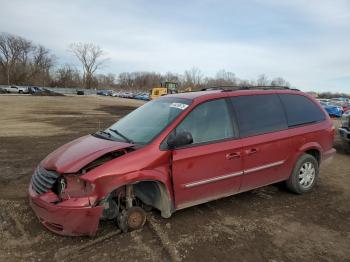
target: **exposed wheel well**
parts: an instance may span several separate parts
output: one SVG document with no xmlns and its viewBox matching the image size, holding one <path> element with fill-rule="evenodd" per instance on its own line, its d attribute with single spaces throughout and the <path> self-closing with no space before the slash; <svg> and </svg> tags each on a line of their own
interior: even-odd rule
<svg viewBox="0 0 350 262">
<path fill-rule="evenodd" d="M 141 181 L 133 184 L 133 188 L 135 196 L 141 200 L 142 202 L 155 208 L 161 211 L 161 217 L 167 218 L 171 216 L 172 210 L 172 205 L 171 200 L 168 194 L 165 186 L 163 183 L 156 181 Z"/>
<path fill-rule="evenodd" d="M 309 154 L 315 157 L 316 161 L 317 159 L 318 164 L 320 164 L 320 152 L 316 149 L 310 149 L 305 152 L 305 153 Z"/>
</svg>

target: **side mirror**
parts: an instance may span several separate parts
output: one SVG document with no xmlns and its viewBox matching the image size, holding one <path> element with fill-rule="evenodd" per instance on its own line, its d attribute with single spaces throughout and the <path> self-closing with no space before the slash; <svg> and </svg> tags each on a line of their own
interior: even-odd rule
<svg viewBox="0 0 350 262">
<path fill-rule="evenodd" d="M 193 138 L 190 132 L 183 131 L 179 131 L 181 132 L 171 133 L 167 140 L 167 142 L 168 148 L 172 149 L 177 147 L 187 145 L 193 143 Z"/>
</svg>

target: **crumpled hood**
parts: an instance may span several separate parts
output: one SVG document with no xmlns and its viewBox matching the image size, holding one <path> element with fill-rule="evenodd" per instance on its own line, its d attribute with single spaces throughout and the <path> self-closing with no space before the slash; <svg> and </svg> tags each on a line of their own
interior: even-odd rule
<svg viewBox="0 0 350 262">
<path fill-rule="evenodd" d="M 94 160 L 102 156 L 107 153 L 115 151 L 132 146 L 132 144 L 127 143 L 108 140 L 103 139 L 95 137 L 91 135 L 86 136 L 82 137 L 75 140 L 62 146 L 47 156 L 41 163 L 44 168 L 48 170 L 54 170 L 60 173 L 75 173 L 88 164 Z"/>
</svg>

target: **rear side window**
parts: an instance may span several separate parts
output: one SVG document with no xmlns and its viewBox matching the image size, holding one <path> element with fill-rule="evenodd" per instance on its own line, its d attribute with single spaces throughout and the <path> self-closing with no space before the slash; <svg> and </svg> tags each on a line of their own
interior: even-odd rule
<svg viewBox="0 0 350 262">
<path fill-rule="evenodd" d="M 231 100 L 233 104 L 237 118 L 240 134 L 241 137 L 251 136 L 266 133 L 287 129 L 287 123 L 283 107 L 279 98 L 277 95 L 253 95 L 251 96 L 246 96 L 232 97 Z"/>
<path fill-rule="evenodd" d="M 324 120 L 325 118 L 324 114 L 318 106 L 308 98 L 304 96 L 300 95 L 286 94 L 280 94 L 280 97 L 285 107 L 286 112 L 287 116 L 288 126 L 292 127 L 305 124 L 318 122 Z"/>
</svg>

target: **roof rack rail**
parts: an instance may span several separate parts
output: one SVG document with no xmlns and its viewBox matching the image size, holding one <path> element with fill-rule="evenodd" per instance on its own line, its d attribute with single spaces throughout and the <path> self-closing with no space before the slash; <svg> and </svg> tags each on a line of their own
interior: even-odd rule
<svg viewBox="0 0 350 262">
<path fill-rule="evenodd" d="M 291 88 L 287 86 L 275 86 L 263 85 L 249 86 L 242 85 L 238 86 L 217 86 L 200 89 L 203 91 L 220 90 L 223 92 L 235 91 L 242 90 L 289 90 L 300 91 L 300 90 L 295 88 Z"/>
<path fill-rule="evenodd" d="M 210 87 L 206 88 L 203 88 L 199 91 L 207 91 L 220 90 L 224 91 L 225 90 L 224 87 Z"/>
</svg>

